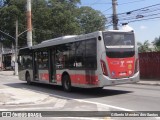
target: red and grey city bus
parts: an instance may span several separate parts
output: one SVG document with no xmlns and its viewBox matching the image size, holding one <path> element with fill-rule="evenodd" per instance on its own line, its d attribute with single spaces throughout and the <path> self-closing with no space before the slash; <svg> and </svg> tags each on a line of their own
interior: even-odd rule
<svg viewBox="0 0 160 120">
<path fill-rule="evenodd" d="M 63 86 L 64 90 L 70 91 L 72 87 L 91 88 L 102 88 L 109 85 L 115 85 L 129 83 L 134 83 L 139 81 L 139 73 L 138 54 L 135 37 L 134 35 L 134 31 L 129 31 L 114 30 L 110 31 L 99 31 L 83 35 L 66 36 L 44 41 L 39 44 L 35 45 L 31 47 L 21 48 L 19 51 L 18 57 L 19 79 L 22 80 L 26 80 L 28 84 L 34 82 L 50 84 Z"/>
</svg>

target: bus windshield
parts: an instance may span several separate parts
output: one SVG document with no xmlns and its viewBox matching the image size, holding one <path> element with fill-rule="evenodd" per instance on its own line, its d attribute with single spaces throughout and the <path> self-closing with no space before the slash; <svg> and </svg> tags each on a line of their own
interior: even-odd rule
<svg viewBox="0 0 160 120">
<path fill-rule="evenodd" d="M 130 32 L 119 32 L 121 33 L 115 32 L 104 32 L 103 35 L 104 42 L 106 49 L 106 55 L 110 58 L 118 58 L 133 57 L 135 53 L 135 46 L 134 33 Z"/>
<path fill-rule="evenodd" d="M 127 48 L 133 48 L 134 46 L 134 34 L 132 33 L 125 33 L 121 32 L 123 33 L 118 33 L 104 32 L 104 34 L 103 34 L 105 46 L 108 48 L 118 48 L 116 47 L 124 48 L 122 47 Z"/>
</svg>

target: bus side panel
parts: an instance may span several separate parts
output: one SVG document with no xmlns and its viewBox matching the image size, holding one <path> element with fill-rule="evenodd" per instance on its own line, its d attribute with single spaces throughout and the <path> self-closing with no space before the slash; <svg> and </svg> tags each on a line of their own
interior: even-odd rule
<svg viewBox="0 0 160 120">
<path fill-rule="evenodd" d="M 76 84 L 77 83 L 76 79 L 75 70 L 72 70 L 64 69 L 62 70 L 56 70 L 56 81 L 58 85 L 62 85 L 62 78 L 64 73 L 68 74 L 70 78 L 72 84 Z"/>
<path fill-rule="evenodd" d="M 19 80 L 27 80 L 25 78 L 26 70 L 22 70 L 18 72 Z"/>
<path fill-rule="evenodd" d="M 87 86 L 85 85 L 94 86 L 96 87 L 98 84 L 98 76 L 96 70 L 77 70 L 76 73 L 76 78 L 77 84 L 81 85 L 82 87 L 82 85 Z"/>
<path fill-rule="evenodd" d="M 33 80 L 33 70 L 29 69 L 25 70 L 27 69 L 23 70 L 19 70 L 18 74 L 19 78 L 19 80 L 27 81 L 26 80 L 26 74 L 28 71 L 31 79 L 32 82 Z"/>
<path fill-rule="evenodd" d="M 105 58 L 106 60 L 106 52 L 103 39 L 102 35 L 102 31 L 101 33 L 100 31 L 99 36 L 101 36 L 101 40 L 97 40 L 97 71 L 99 83 L 99 87 L 103 87 L 105 83 L 105 79 L 108 80 L 105 78 L 104 80 L 103 76 L 102 78 L 103 74 L 101 63 L 101 59 L 102 60 L 107 64 Z M 107 70 L 109 70 L 108 67 Z M 108 82 L 107 84 L 109 85 Z"/>
<path fill-rule="evenodd" d="M 38 75 L 39 81 L 46 82 L 44 83 L 49 83 L 49 71 L 47 70 L 38 70 L 39 75 L 38 73 Z"/>
<path fill-rule="evenodd" d="M 99 82 L 98 77 L 97 70 L 71 70 L 65 69 L 67 70 L 57 70 L 56 73 L 56 77 L 57 85 L 62 85 L 62 77 L 63 73 L 67 73 L 70 77 L 72 86 L 75 87 L 86 88 L 90 88 L 99 87 Z"/>
</svg>

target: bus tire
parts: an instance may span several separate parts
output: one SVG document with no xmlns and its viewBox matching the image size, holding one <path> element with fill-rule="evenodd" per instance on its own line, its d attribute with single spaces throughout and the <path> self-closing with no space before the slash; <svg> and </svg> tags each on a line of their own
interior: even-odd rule
<svg viewBox="0 0 160 120">
<path fill-rule="evenodd" d="M 62 84 L 63 88 L 66 92 L 70 92 L 71 90 L 71 81 L 69 75 L 65 74 L 62 79 Z"/>
<path fill-rule="evenodd" d="M 26 73 L 26 80 L 28 85 L 31 85 L 32 84 L 30 74 L 28 73 Z"/>
</svg>

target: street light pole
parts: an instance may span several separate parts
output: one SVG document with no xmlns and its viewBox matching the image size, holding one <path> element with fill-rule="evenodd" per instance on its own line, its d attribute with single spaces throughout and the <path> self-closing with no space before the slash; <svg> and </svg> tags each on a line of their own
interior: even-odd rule
<svg viewBox="0 0 160 120">
<path fill-rule="evenodd" d="M 18 18 L 16 21 L 16 31 L 15 44 L 15 68 L 14 75 L 18 75 L 18 65 L 17 61 L 18 53 Z"/>
<path fill-rule="evenodd" d="M 16 33 L 15 37 L 12 36 L 0 30 L 0 32 L 11 38 L 15 40 L 15 64 L 14 75 L 18 75 L 18 65 L 17 61 L 18 57 L 18 37 L 22 35 L 24 33 L 28 31 L 28 29 L 24 31 L 19 34 L 18 33 L 18 18 L 16 21 Z"/>
</svg>

